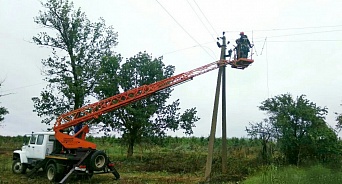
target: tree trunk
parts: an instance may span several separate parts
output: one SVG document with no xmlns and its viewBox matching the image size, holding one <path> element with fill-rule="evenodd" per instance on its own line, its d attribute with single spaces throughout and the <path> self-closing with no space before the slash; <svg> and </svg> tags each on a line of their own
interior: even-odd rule
<svg viewBox="0 0 342 184">
<path fill-rule="evenodd" d="M 299 146 L 299 148 L 297 156 L 297 164 L 296 162 L 297 166 L 299 166 L 301 155 L 301 146 Z"/>
<path fill-rule="evenodd" d="M 264 164 L 267 164 L 268 163 L 268 159 L 267 146 L 267 141 L 264 139 L 262 142 L 262 157 Z"/>
<path fill-rule="evenodd" d="M 128 158 L 133 156 L 133 152 L 135 140 L 134 140 L 132 137 L 130 141 L 129 139 L 128 151 L 127 152 L 127 156 Z"/>
</svg>

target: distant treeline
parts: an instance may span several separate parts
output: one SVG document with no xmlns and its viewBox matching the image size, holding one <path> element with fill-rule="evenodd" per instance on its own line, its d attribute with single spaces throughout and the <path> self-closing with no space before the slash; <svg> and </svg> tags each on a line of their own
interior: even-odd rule
<svg viewBox="0 0 342 184">
<path fill-rule="evenodd" d="M 167 136 L 162 138 L 158 137 L 153 137 L 145 138 L 138 143 L 144 145 L 153 145 L 163 147 L 173 147 L 176 145 L 188 145 L 199 146 L 204 147 L 208 145 L 209 137 L 178 137 Z M 260 139 L 240 138 L 235 137 L 227 139 L 227 143 L 228 147 L 252 147 L 261 146 L 262 143 Z M 91 136 L 86 139 L 91 142 L 108 145 L 118 145 L 123 146 L 126 144 L 122 140 L 122 138 L 113 136 L 111 137 L 107 136 L 99 137 L 94 137 Z M 9 147 L 20 146 L 24 143 L 24 136 L 0 136 L 0 148 L 11 146 Z M 215 138 L 214 147 L 216 148 L 220 148 L 222 144 L 222 138 Z"/>
</svg>

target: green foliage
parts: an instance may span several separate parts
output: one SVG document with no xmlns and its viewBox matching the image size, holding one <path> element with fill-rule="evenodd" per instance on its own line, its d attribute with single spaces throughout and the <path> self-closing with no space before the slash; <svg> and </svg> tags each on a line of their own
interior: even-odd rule
<svg viewBox="0 0 342 184">
<path fill-rule="evenodd" d="M 283 168 L 279 168 L 273 165 L 268 166 L 261 172 L 255 176 L 250 177 L 246 180 L 241 183 L 246 184 L 266 184 L 283 183 L 290 184 L 294 183 L 301 184 L 338 184 L 342 182 L 342 172 L 334 171 L 325 167 L 321 165 L 316 165 L 306 168 L 301 168 L 290 166 Z"/>
<path fill-rule="evenodd" d="M 263 122 L 255 123 L 256 124 L 251 123 L 249 128 L 246 127 L 246 131 L 250 137 L 251 136 L 253 138 L 260 138 L 258 139 L 262 140 L 262 151 L 261 156 L 262 154 L 263 163 L 267 164 L 270 163 L 270 159 L 271 153 L 269 153 L 267 144 L 268 145 L 271 138 L 275 136 L 275 134 L 276 130 L 274 126 L 272 126 L 272 122 L 271 124 L 268 119 L 264 119 L 264 121 Z"/>
<path fill-rule="evenodd" d="M 40 97 L 33 97 L 34 111 L 41 117 L 45 117 L 42 122 L 48 124 L 55 118 L 64 113 L 81 107 L 88 103 L 86 99 L 94 95 L 99 99 L 110 97 L 118 93 L 122 90 L 126 91 L 130 89 L 153 83 L 172 76 L 174 72 L 174 66 L 164 66 L 161 58 L 154 59 L 146 53 L 140 53 L 126 60 L 124 64 L 120 65 L 122 57 L 114 54 L 111 48 L 117 44 L 117 36 L 112 27 L 106 27 L 103 18 L 99 22 L 91 23 L 80 9 L 74 10 L 73 4 L 65 0 L 49 0 L 42 4 L 46 11 L 40 11 L 38 16 L 33 20 L 38 24 L 53 31 L 56 35 L 52 36 L 46 32 L 39 33 L 33 40 L 37 45 L 52 47 L 52 56 L 42 61 L 45 80 L 50 84 L 41 92 Z M 181 115 L 179 111 L 179 99 L 167 105 L 166 101 L 171 95 L 172 89 L 165 89 L 137 102 L 128 105 L 114 112 L 108 113 L 96 122 L 105 123 L 104 130 L 122 132 L 122 136 L 129 146 L 128 155 L 133 155 L 133 145 L 143 137 L 158 136 L 164 136 L 166 130 L 173 130 L 184 129 L 186 134 L 192 134 L 192 128 L 198 119 L 195 108 L 188 109 Z"/>
<path fill-rule="evenodd" d="M 182 152 L 178 150 L 172 151 L 172 150 L 165 153 L 149 153 L 144 157 L 143 162 L 147 165 L 144 165 L 146 166 L 141 168 L 141 171 L 148 171 L 152 172 L 157 171 L 165 171 L 173 173 L 192 173 L 201 171 L 201 170 L 205 164 L 206 159 L 206 155 L 205 154 L 197 153 L 191 153 Z"/>
<path fill-rule="evenodd" d="M 113 55 L 111 56 L 103 57 L 99 67 L 99 69 L 96 76 L 96 80 L 97 82 L 94 89 L 95 96 L 99 99 L 103 99 L 109 96 L 113 96 L 119 93 L 120 93 L 119 88 L 120 76 L 119 71 L 120 73 L 120 63 L 122 62 L 122 58 L 121 55 Z"/>
<path fill-rule="evenodd" d="M 107 113 L 99 120 L 105 124 L 104 129 L 109 131 L 114 130 L 122 133 L 123 140 L 128 144 L 128 156 L 132 156 L 134 145 L 144 139 L 156 136 L 157 137 L 165 136 L 165 133 L 168 129 L 174 131 L 180 129 L 185 129 L 184 133 L 189 135 L 193 133 L 192 128 L 194 124 L 199 118 L 195 116 L 197 112 L 195 108 L 188 109 L 180 115 L 179 100 L 166 104 L 167 99 L 171 96 L 172 89 L 168 88 L 152 94 L 148 97 L 127 105 L 115 111 Z M 126 91 L 135 88 L 154 83 L 172 76 L 175 69 L 173 65 L 165 66 L 161 58 L 154 58 L 145 52 L 141 52 L 133 57 L 127 59 L 125 63 L 120 66 L 119 64 L 122 58 L 118 56 L 107 58 L 102 63 L 98 77 L 98 81 L 102 81 L 95 86 L 95 88 L 98 98 L 104 98 L 113 96 L 121 90 Z"/>
<path fill-rule="evenodd" d="M 336 116 L 337 115 L 336 119 L 337 123 L 336 127 L 337 131 L 341 131 L 342 129 L 342 113 L 336 113 L 335 111 Z"/>
<path fill-rule="evenodd" d="M 4 115 L 8 114 L 9 113 L 7 109 L 4 107 L 0 107 L 0 124 L 4 119 Z M 1 81 L 0 84 L 0 88 L 2 84 L 2 83 Z M 1 97 L 2 97 L 1 93 L 0 96 Z"/>
<path fill-rule="evenodd" d="M 96 80 L 96 75 L 100 64 L 103 57 L 113 55 L 112 49 L 117 43 L 117 33 L 113 31 L 113 27 L 106 27 L 104 19 L 93 23 L 89 21 L 84 13 L 80 9 L 74 10 L 73 3 L 70 3 L 66 0 L 49 0 L 41 5 L 47 10 L 45 12 L 40 11 L 38 16 L 34 18 L 35 23 L 49 30 L 49 32 L 40 32 L 37 36 L 33 37 L 33 41 L 38 45 L 52 48 L 52 56 L 42 60 L 43 68 L 43 72 L 46 76 L 45 80 L 49 83 L 45 89 L 41 92 L 40 97 L 36 97 L 32 98 L 35 110 L 40 117 L 44 117 L 42 123 L 48 124 L 56 117 L 68 111 L 79 108 L 86 103 L 85 99 L 93 93 Z M 56 36 L 51 36 L 53 32 Z"/>
<path fill-rule="evenodd" d="M 337 125 L 340 130 L 342 127 L 342 114 L 340 114 L 336 117 L 336 121 L 338 122 L 338 125 Z"/>
<path fill-rule="evenodd" d="M 271 127 L 270 131 L 272 137 L 276 139 L 278 144 L 288 163 L 293 164 L 298 164 L 307 160 L 318 159 L 321 163 L 335 157 L 333 155 L 338 153 L 339 148 L 337 141 L 337 136 L 333 129 L 328 126 L 325 121 L 325 116 L 327 113 L 327 108 L 322 108 L 311 102 L 305 98 L 305 95 L 298 96 L 295 101 L 290 94 L 284 94 L 264 101 L 260 107 L 260 110 L 265 111 L 269 114 L 269 121 L 266 121 L 268 127 Z"/>
<path fill-rule="evenodd" d="M 9 136 L 0 136 L 0 150 L 12 150 L 21 148 L 21 147 L 24 142 L 24 137 L 22 136 L 11 137 Z"/>
<path fill-rule="evenodd" d="M 1 123 L 4 119 L 4 115 L 5 115 L 9 113 L 7 109 L 4 107 L 0 107 L 0 121 Z"/>
</svg>

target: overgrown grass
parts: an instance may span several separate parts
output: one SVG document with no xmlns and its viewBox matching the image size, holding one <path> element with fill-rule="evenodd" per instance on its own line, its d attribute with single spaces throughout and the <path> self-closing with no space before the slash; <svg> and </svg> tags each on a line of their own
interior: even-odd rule
<svg viewBox="0 0 342 184">
<path fill-rule="evenodd" d="M 289 166 L 281 168 L 272 165 L 266 167 L 263 171 L 253 176 L 250 177 L 241 183 L 246 184 L 286 184 L 342 184 L 342 172 L 337 171 L 333 171 L 321 165 L 317 165 L 309 167 L 301 168 L 293 166 Z"/>
<path fill-rule="evenodd" d="M 203 180 L 207 153 L 207 138 L 198 138 L 194 137 L 188 138 L 176 138 L 168 137 L 158 142 L 153 141 L 135 146 L 133 158 L 126 158 L 127 147 L 123 145 L 120 139 L 116 138 L 94 138 L 90 137 L 89 141 L 96 143 L 98 145 L 98 149 L 106 151 L 112 161 L 116 163 L 116 167 L 122 177 L 119 183 L 198 183 Z M 243 179 L 250 173 L 248 167 L 252 167 L 250 163 L 256 158 L 249 155 L 255 154 L 252 148 L 246 149 L 240 145 L 249 144 L 248 140 L 240 139 L 232 139 L 228 141 L 229 145 L 229 155 L 228 167 L 231 168 L 229 172 L 222 183 L 228 183 L 231 181 L 238 181 Z M 0 162 L 3 163 L 0 169 L 0 181 L 6 182 L 13 181 L 16 183 L 26 183 L 30 180 L 30 183 L 43 183 L 47 182 L 43 173 L 31 179 L 25 178 L 25 176 L 15 175 L 11 173 L 12 151 L 21 147 L 23 141 L 21 137 L 12 138 L 0 136 L 0 148 L 4 148 L 3 154 L 0 154 Z M 221 145 L 215 142 L 215 150 L 213 164 L 213 177 L 220 175 L 221 165 L 220 149 Z M 109 175 L 101 175 L 92 177 L 91 182 L 98 183 L 105 183 L 113 180 L 113 176 Z M 221 142 L 218 138 L 216 142 Z M 239 159 L 234 158 L 237 155 Z M 242 144 L 238 143 L 242 140 Z M 11 144 L 6 143 L 11 142 Z"/>
<path fill-rule="evenodd" d="M 165 183 L 199 183 L 204 179 L 204 175 L 207 152 L 208 139 L 203 137 L 177 138 L 170 137 L 160 140 L 155 140 L 135 146 L 133 158 L 126 158 L 127 147 L 123 145 L 121 140 L 117 138 L 94 138 L 90 137 L 89 141 L 96 143 L 98 145 L 98 149 L 106 151 L 112 161 L 116 163 L 116 168 L 121 175 L 120 181 L 114 181 L 112 174 L 96 175 L 90 180 L 72 180 L 68 183 Z M 231 183 L 242 182 L 248 184 L 269 184 L 286 183 L 290 184 L 295 183 L 301 184 L 312 183 L 325 183 L 329 184 L 342 183 L 342 173 L 337 170 L 332 170 L 317 164 L 313 166 L 301 168 L 288 166 L 289 167 L 281 167 L 274 165 L 263 166 L 260 154 L 260 141 L 254 140 L 233 138 L 228 140 L 228 158 L 226 163 L 228 170 L 226 174 L 221 174 L 221 140 L 216 138 L 214 149 L 211 183 Z M 23 137 L 0 137 L 0 184 L 5 183 L 28 183 L 39 184 L 48 182 L 43 172 L 31 179 L 28 178 L 24 175 L 14 175 L 11 170 L 12 158 L 12 151 L 21 147 L 23 141 Z"/>
</svg>

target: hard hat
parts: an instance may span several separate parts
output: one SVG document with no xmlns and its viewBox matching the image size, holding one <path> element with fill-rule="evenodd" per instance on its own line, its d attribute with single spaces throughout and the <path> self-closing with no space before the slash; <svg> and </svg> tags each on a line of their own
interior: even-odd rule
<svg viewBox="0 0 342 184">
<path fill-rule="evenodd" d="M 244 32 L 240 32 L 240 35 L 244 35 Z"/>
</svg>

